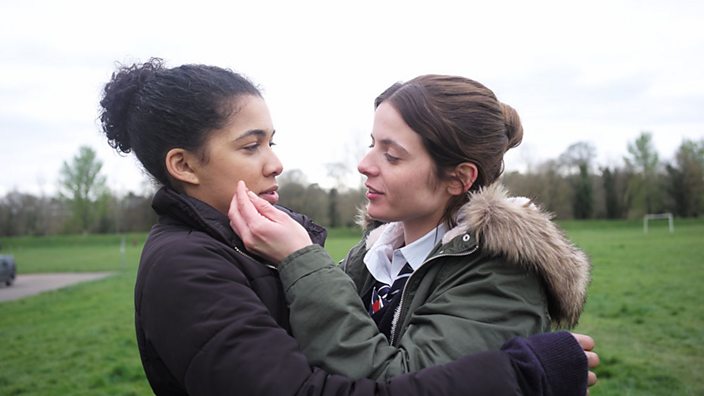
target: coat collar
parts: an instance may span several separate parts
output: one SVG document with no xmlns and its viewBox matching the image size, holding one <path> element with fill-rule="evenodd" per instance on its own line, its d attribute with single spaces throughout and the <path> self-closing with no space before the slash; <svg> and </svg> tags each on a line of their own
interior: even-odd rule
<svg viewBox="0 0 704 396">
<path fill-rule="evenodd" d="M 158 215 L 171 218 L 207 233 L 213 237 L 231 246 L 235 246 L 240 249 L 245 250 L 243 243 L 230 226 L 228 217 L 209 205 L 195 198 L 185 195 L 167 187 L 163 187 L 156 192 L 151 205 Z M 290 216 L 304 227 L 308 232 L 313 243 L 323 246 L 327 235 L 325 228 L 315 223 L 306 216 L 292 211 L 279 205 L 275 206 Z"/>
<path fill-rule="evenodd" d="M 576 324 L 584 306 L 587 288 L 590 281 L 590 262 L 585 253 L 576 247 L 552 221 L 552 215 L 546 212 L 526 198 L 518 197 L 509 197 L 505 188 L 498 182 L 471 194 L 468 202 L 457 212 L 457 225 L 447 232 L 443 238 L 443 249 L 452 249 L 458 251 L 471 248 L 475 243 L 479 244 L 480 250 L 490 256 L 501 256 L 506 258 L 508 262 L 519 265 L 537 273 L 544 281 L 550 297 L 550 312 L 555 325 L 572 327 Z M 399 223 L 388 223 L 371 230 L 368 234 L 366 241 L 367 247 L 371 246 L 386 227 L 399 227 Z"/>
</svg>

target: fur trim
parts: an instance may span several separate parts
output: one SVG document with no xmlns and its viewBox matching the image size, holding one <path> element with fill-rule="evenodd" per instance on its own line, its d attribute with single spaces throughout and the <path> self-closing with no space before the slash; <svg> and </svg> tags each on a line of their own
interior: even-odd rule
<svg viewBox="0 0 704 396">
<path fill-rule="evenodd" d="M 590 262 L 585 253 L 576 247 L 552 221 L 552 215 L 544 211 L 524 197 L 508 197 L 507 192 L 501 184 L 495 183 L 471 194 L 469 202 L 460 209 L 457 216 L 457 225 L 445 234 L 442 242 L 447 243 L 455 237 L 469 231 L 477 238 L 482 250 L 490 255 L 499 255 L 538 274 L 544 280 L 549 296 L 549 308 L 553 323 L 559 327 L 572 327 L 576 325 L 585 304 L 587 288 L 590 281 Z M 367 249 L 372 245 L 386 227 L 401 225 L 394 223 L 388 223 L 370 230 L 366 241 Z M 369 217 L 361 211 L 359 219 L 365 219 L 365 225 L 370 226 Z"/>
<path fill-rule="evenodd" d="M 382 223 L 378 221 L 373 219 L 369 216 L 365 205 L 357 207 L 357 213 L 355 217 L 355 222 L 364 232 L 368 231 L 377 227 Z"/>
<path fill-rule="evenodd" d="M 575 246 L 551 220 L 552 215 L 543 211 L 535 205 L 524 199 L 508 198 L 506 190 L 501 184 L 495 183 L 471 195 L 469 203 L 462 207 L 457 229 L 471 230 L 485 251 L 491 254 L 503 255 L 509 260 L 536 272 L 544 279 L 551 298 L 550 313 L 556 325 L 572 327 L 576 325 L 584 306 L 587 289 L 590 279 L 590 263 L 586 254 Z"/>
</svg>

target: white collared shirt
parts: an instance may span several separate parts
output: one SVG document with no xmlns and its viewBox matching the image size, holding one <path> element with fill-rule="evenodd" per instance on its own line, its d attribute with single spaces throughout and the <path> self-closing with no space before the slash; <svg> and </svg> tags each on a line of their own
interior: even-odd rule
<svg viewBox="0 0 704 396">
<path fill-rule="evenodd" d="M 370 273 L 376 280 L 389 285 L 393 283 L 402 267 L 408 262 L 414 271 L 421 267 L 424 261 L 435 246 L 442 238 L 447 231 L 447 226 L 442 224 L 433 229 L 417 240 L 410 244 L 399 248 L 403 243 L 403 234 L 401 224 L 395 224 L 386 228 L 375 243 L 365 255 L 363 260 Z"/>
</svg>

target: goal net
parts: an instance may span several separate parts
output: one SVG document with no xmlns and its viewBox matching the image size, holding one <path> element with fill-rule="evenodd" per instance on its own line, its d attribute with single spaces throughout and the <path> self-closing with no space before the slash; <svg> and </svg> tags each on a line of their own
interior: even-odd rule
<svg viewBox="0 0 704 396">
<path fill-rule="evenodd" d="M 673 234 L 674 230 L 673 217 L 671 213 L 663 213 L 659 214 L 646 214 L 643 219 L 643 229 L 644 233 L 648 233 L 648 224 L 650 220 L 661 220 L 668 219 L 668 224 L 669 232 Z"/>
</svg>

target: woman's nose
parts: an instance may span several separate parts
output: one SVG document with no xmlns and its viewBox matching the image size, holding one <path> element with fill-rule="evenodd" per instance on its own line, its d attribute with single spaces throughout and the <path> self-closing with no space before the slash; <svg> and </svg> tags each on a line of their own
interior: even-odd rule
<svg viewBox="0 0 704 396">
<path fill-rule="evenodd" d="M 277 176 L 281 174 L 283 170 L 283 166 L 277 155 L 273 151 L 269 153 L 271 155 L 267 162 L 265 169 L 265 176 Z"/>
<path fill-rule="evenodd" d="M 364 175 L 369 176 L 376 173 L 376 168 L 373 163 L 371 156 L 372 151 L 370 150 L 365 154 L 359 162 L 357 168 L 359 173 Z"/>
</svg>

